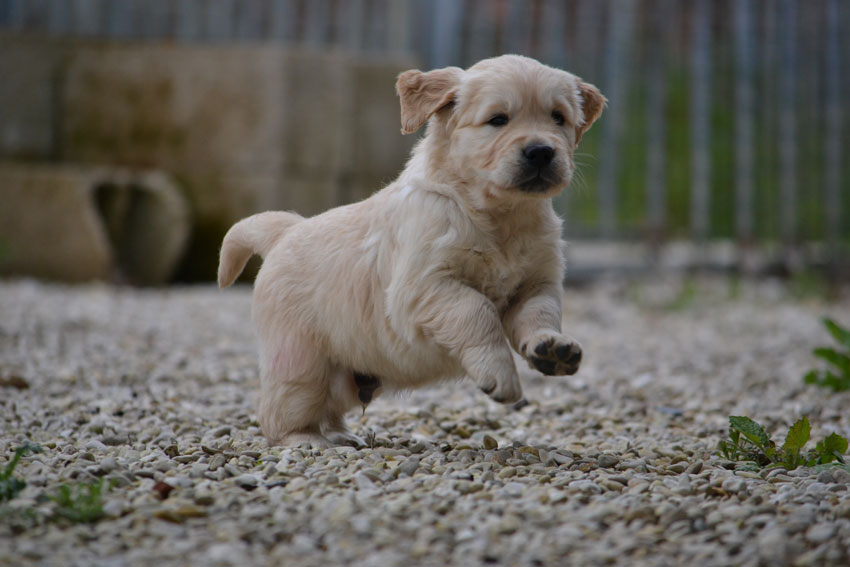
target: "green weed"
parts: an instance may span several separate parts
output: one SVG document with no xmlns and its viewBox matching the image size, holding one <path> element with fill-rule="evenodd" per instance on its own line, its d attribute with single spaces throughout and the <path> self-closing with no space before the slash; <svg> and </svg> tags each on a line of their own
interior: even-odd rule
<svg viewBox="0 0 850 567">
<path fill-rule="evenodd" d="M 802 466 L 815 466 L 819 464 L 827 464 L 836 461 L 844 463 L 843 455 L 848 450 L 848 440 L 834 432 L 816 444 L 815 449 L 803 450 L 810 438 L 811 426 L 806 416 L 801 418 L 791 426 L 781 447 L 777 447 L 763 427 L 749 417 L 729 416 L 729 439 L 721 441 L 718 448 L 721 455 L 730 460 L 752 462 L 761 467 L 770 466 L 781 466 L 789 470 Z"/>
<path fill-rule="evenodd" d="M 63 518 L 75 523 L 94 523 L 103 516 L 103 497 L 108 489 L 108 483 L 104 478 L 99 481 L 90 483 L 81 483 L 73 485 L 60 485 L 50 498 L 57 506 L 54 512 L 55 517 Z"/>
<path fill-rule="evenodd" d="M 813 355 L 822 359 L 832 366 L 832 369 L 813 369 L 803 377 L 805 383 L 831 389 L 836 392 L 850 391 L 850 331 L 829 318 L 823 318 L 823 324 L 839 345 L 839 350 L 827 347 L 820 347 L 813 350 Z"/>
<path fill-rule="evenodd" d="M 27 443 L 17 448 L 14 455 L 0 473 L 0 502 L 4 502 L 12 499 L 26 487 L 26 481 L 12 475 L 21 458 L 30 454 L 39 453 L 43 450 L 40 446 Z"/>
</svg>

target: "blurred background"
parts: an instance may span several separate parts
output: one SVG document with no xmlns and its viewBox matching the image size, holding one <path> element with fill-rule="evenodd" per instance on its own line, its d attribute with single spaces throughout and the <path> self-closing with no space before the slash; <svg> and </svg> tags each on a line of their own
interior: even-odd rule
<svg viewBox="0 0 850 567">
<path fill-rule="evenodd" d="M 829 0 L 0 0 L 0 273 L 77 281 L 96 279 L 143 284 L 214 280 L 220 238 L 234 221 L 260 210 L 289 209 L 308 215 L 367 196 L 399 173 L 416 136 L 401 137 L 394 78 L 402 69 L 468 65 L 501 53 L 521 53 L 573 72 L 601 88 L 610 105 L 578 149 L 579 179 L 555 201 L 565 223 L 571 278 L 612 270 L 707 269 L 783 275 L 821 269 L 832 278 L 847 277 L 850 251 L 850 1 Z"/>
</svg>

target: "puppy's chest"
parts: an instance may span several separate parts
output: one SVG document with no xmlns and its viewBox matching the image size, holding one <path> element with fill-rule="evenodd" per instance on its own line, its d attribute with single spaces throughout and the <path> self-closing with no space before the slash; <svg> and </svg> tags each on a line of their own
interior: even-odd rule
<svg viewBox="0 0 850 567">
<path fill-rule="evenodd" d="M 499 247 L 493 246 L 471 246 L 458 260 L 458 276 L 470 286 L 489 298 L 500 311 L 504 310 L 521 285 L 528 277 L 534 267 L 534 256 L 531 252 L 532 243 L 525 240 L 518 240 Z"/>
</svg>

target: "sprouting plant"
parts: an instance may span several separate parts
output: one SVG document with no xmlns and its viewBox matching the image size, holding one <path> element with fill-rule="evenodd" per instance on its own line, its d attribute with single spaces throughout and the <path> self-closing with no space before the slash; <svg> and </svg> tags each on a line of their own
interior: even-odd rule
<svg viewBox="0 0 850 567">
<path fill-rule="evenodd" d="M 832 369 L 813 369 L 803 377 L 805 383 L 832 389 L 836 392 L 846 391 L 850 390 L 850 330 L 843 327 L 833 320 L 825 317 L 822 321 L 828 331 L 839 345 L 841 350 L 825 347 L 820 347 L 813 350 L 813 355 L 822 359 L 832 366 Z"/>
<path fill-rule="evenodd" d="M 26 482 L 22 479 L 13 476 L 13 473 L 21 458 L 30 454 L 39 453 L 43 450 L 40 446 L 28 443 L 26 443 L 16 449 L 14 455 L 0 473 L 0 502 L 8 501 L 14 497 L 25 488 Z"/>
<path fill-rule="evenodd" d="M 103 496 L 108 488 L 108 484 L 104 478 L 99 481 L 88 483 L 80 483 L 73 485 L 60 485 L 50 498 L 57 506 L 54 515 L 76 523 L 92 523 L 100 519 L 103 515 Z"/>
<path fill-rule="evenodd" d="M 376 432 L 370 429 L 366 434 L 366 440 L 369 445 L 370 449 L 374 449 L 375 447 L 377 436 Z"/>
<path fill-rule="evenodd" d="M 748 417 L 729 416 L 729 439 L 719 442 L 719 451 L 726 458 L 732 461 L 749 461 L 761 466 L 782 466 L 789 470 L 802 466 L 814 466 L 818 464 L 826 464 L 836 461 L 844 463 L 843 455 L 848 450 L 848 440 L 834 432 L 816 444 L 814 449 L 802 451 L 810 438 L 811 428 L 808 418 L 802 417 L 791 426 L 781 447 L 777 447 L 762 426 Z"/>
</svg>

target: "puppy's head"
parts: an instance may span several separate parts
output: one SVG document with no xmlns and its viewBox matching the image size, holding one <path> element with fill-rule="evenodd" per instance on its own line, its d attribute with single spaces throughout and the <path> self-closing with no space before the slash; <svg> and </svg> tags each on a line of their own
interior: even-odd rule
<svg viewBox="0 0 850 567">
<path fill-rule="evenodd" d="M 500 201 L 533 196 L 551 197 L 568 185 L 574 172 L 573 153 L 583 134 L 600 115 L 606 101 L 598 89 L 573 75 L 522 56 L 506 55 L 481 61 L 467 70 L 451 67 L 423 73 L 417 70 L 406 71 L 399 76 L 396 87 L 401 100 L 402 133 L 413 133 L 430 120 L 428 131 L 429 172 L 442 180 L 487 193 L 488 199 Z"/>
</svg>

